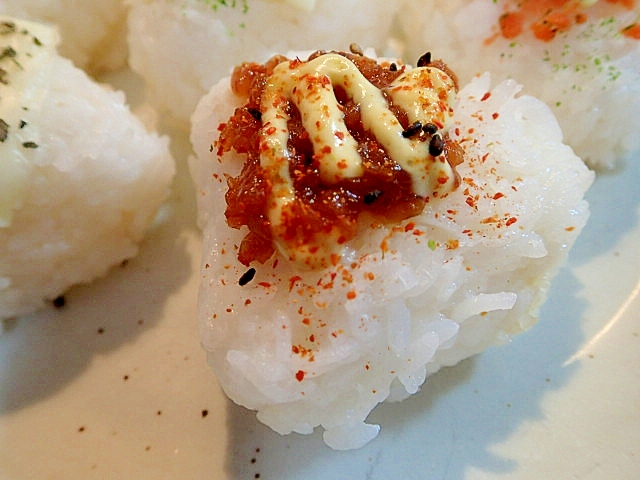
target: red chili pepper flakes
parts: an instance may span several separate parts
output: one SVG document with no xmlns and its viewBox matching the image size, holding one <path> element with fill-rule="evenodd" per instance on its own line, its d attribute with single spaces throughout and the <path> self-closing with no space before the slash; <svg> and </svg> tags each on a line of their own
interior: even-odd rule
<svg viewBox="0 0 640 480">
<path fill-rule="evenodd" d="M 486 92 L 481 99 L 481 101 L 485 101 L 489 99 L 491 95 L 491 93 L 490 92 Z"/>
<path fill-rule="evenodd" d="M 342 280 L 347 284 L 353 283 L 353 277 L 352 273 L 346 270 L 343 270 L 342 273 Z"/>
<path fill-rule="evenodd" d="M 334 285 L 334 282 L 332 281 L 322 285 L 322 287 L 324 290 L 328 290 L 333 289 Z"/>
<path fill-rule="evenodd" d="M 267 282 L 260 282 L 257 284 L 265 288 L 271 288 L 271 283 Z"/>
<path fill-rule="evenodd" d="M 509 226 L 517 222 L 517 218 L 513 217 L 510 217 L 506 222 L 506 226 Z"/>
<path fill-rule="evenodd" d="M 298 382 L 302 382 L 303 381 L 305 376 L 305 372 L 301 370 L 298 370 L 295 375 L 295 377 Z"/>
<path fill-rule="evenodd" d="M 524 24 L 524 17 L 521 13 L 515 12 L 508 12 L 500 16 L 499 21 L 499 26 L 500 32 L 504 38 L 509 39 L 515 38 L 521 34 L 523 30 Z"/>
<path fill-rule="evenodd" d="M 472 187 L 476 187 L 476 184 L 473 178 L 469 177 L 464 177 L 463 180 L 463 182 Z"/>
<path fill-rule="evenodd" d="M 303 280 L 302 277 L 295 275 L 297 276 L 294 276 L 290 277 L 289 282 L 289 292 L 292 292 L 293 288 L 295 287 L 297 283 Z"/>
<path fill-rule="evenodd" d="M 574 231 L 575 229 L 575 227 L 573 226 L 568 226 L 570 227 L 566 227 L 565 230 L 569 232 Z"/>
<path fill-rule="evenodd" d="M 388 241 L 389 240 L 385 239 L 381 242 L 380 247 L 380 248 L 383 253 L 387 253 L 389 250 L 389 246 Z"/>
<path fill-rule="evenodd" d="M 331 332 L 331 336 L 335 338 L 336 338 L 343 333 L 344 333 L 342 329 L 339 329 L 339 330 Z"/>
<path fill-rule="evenodd" d="M 493 200 L 497 200 L 504 197 L 506 195 L 502 194 L 504 193 L 498 192 L 492 196 Z"/>
<path fill-rule="evenodd" d="M 492 114 L 492 118 L 495 120 L 497 120 L 499 117 L 499 113 L 495 112 Z"/>
<path fill-rule="evenodd" d="M 489 217 L 482 219 L 480 223 L 485 224 L 495 223 L 499 222 L 499 221 L 498 217 L 494 215 L 494 216 Z"/>
<path fill-rule="evenodd" d="M 449 250 L 455 250 L 459 248 L 459 240 L 455 239 L 449 239 L 447 242 L 447 246 L 445 247 Z"/>
<path fill-rule="evenodd" d="M 315 362 L 315 356 L 313 350 L 302 345 L 293 345 L 291 350 L 293 354 L 298 355 L 302 358 L 306 358 L 310 362 Z M 309 339 L 312 344 L 315 340 L 315 337 L 312 335 Z"/>
<path fill-rule="evenodd" d="M 357 293 L 354 291 L 352 290 L 348 292 L 347 293 L 346 295 L 348 300 L 353 300 L 357 297 Z"/>
</svg>

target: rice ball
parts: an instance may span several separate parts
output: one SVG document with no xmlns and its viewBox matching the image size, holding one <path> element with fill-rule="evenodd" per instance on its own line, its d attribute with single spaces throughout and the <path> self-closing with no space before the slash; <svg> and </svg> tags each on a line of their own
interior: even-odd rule
<svg viewBox="0 0 640 480">
<path fill-rule="evenodd" d="M 0 50 L 6 53 L 0 59 L 2 78 L 0 88 L 0 319 L 34 312 L 75 284 L 88 282 L 106 273 L 109 268 L 136 254 L 139 243 L 167 195 L 174 172 L 174 163 L 168 148 L 168 140 L 148 131 L 127 107 L 123 93 L 103 88 L 56 51 L 58 36 L 57 31 L 45 25 L 0 16 Z"/>
<path fill-rule="evenodd" d="M 345 79 L 336 95 L 352 129 L 345 132 L 338 115 L 334 120 L 336 145 L 358 137 L 360 152 L 379 150 L 366 132 L 359 130 L 348 97 L 372 89 L 367 83 L 344 74 L 348 65 L 341 60 L 339 73 L 299 73 L 306 85 L 281 80 L 282 70 L 264 82 L 269 86 L 283 84 L 290 94 L 263 94 L 260 110 L 231 87 L 229 78 L 223 79 L 201 100 L 192 119 L 192 143 L 196 154 L 190 166 L 196 186 L 204 239 L 198 312 L 202 343 L 221 386 L 233 401 L 257 412 L 258 419 L 278 432 L 308 434 L 321 427 L 325 443 L 336 450 L 358 448 L 377 436 L 380 427 L 367 422 L 368 415 L 381 401 L 400 400 L 418 392 L 429 375 L 533 326 L 549 286 L 590 214 L 584 196 L 595 176 L 562 140 L 562 132 L 551 110 L 541 101 L 520 93 L 522 87 L 512 80 L 492 84 L 489 74 L 475 78 L 458 92 L 451 104 L 442 106 L 446 95 L 422 96 L 414 106 L 452 111 L 451 121 L 403 125 L 403 133 L 384 139 L 389 142 L 426 142 L 438 166 L 442 151 L 433 140 L 436 134 L 456 143 L 463 150 L 464 160 L 455 167 L 460 178 L 458 187 L 441 195 L 429 196 L 421 213 L 391 224 L 365 215 L 355 237 L 336 241 L 343 248 L 326 267 L 310 268 L 293 260 L 279 244 L 270 258 L 247 263 L 241 258 L 244 242 L 256 231 L 253 224 L 238 225 L 228 199 L 251 211 L 265 187 L 267 199 L 263 217 L 254 216 L 257 227 L 268 218 L 272 229 L 271 213 L 282 201 L 269 195 L 291 189 L 264 169 L 279 144 L 276 138 L 285 127 L 277 120 L 300 118 L 305 130 L 290 126 L 301 138 L 321 138 L 321 133 L 308 133 L 318 125 L 308 103 L 316 98 L 333 106 L 332 93 L 320 94 L 335 79 Z M 288 169 L 302 200 L 310 198 L 308 209 L 323 209 L 334 201 L 338 209 L 354 200 L 370 206 L 394 190 L 373 190 L 358 201 L 353 189 L 315 197 L 314 185 L 329 186 L 311 179 L 313 163 L 334 150 L 320 145 L 311 149 L 290 138 L 291 148 L 275 165 L 297 161 Z M 399 62 L 381 61 L 383 77 L 413 78 Z M 285 234 L 295 242 L 307 226 L 284 215 Z M 409 90 L 404 81 L 385 90 L 395 100 Z M 378 118 L 392 131 L 397 123 L 385 113 Z M 293 61 L 284 67 L 295 73 L 304 67 Z M 367 116 L 365 131 L 375 131 L 374 121 Z M 322 68 L 338 60 L 319 57 Z M 432 77 L 415 83 L 421 87 L 435 83 Z M 226 129 L 236 121 L 242 135 Z M 245 155 L 255 141 L 257 155 Z M 281 107 L 286 114 L 274 115 L 271 109 Z M 275 170 L 285 179 L 284 166 Z M 258 173 L 253 177 L 245 177 L 245 171 Z M 368 110 L 375 100 L 363 102 Z M 335 241 L 327 233 L 326 244 Z M 288 58 L 307 58 L 295 53 Z M 353 188 L 367 181 L 362 177 Z"/>
<path fill-rule="evenodd" d="M 304 0 L 241 0 L 230 2 L 195 0 L 126 0 L 130 6 L 128 38 L 131 68 L 145 79 L 152 102 L 162 110 L 170 112 L 186 130 L 189 126 L 188 121 L 198 101 L 220 77 L 229 75 L 231 68 L 240 61 L 265 60 L 274 53 L 293 49 L 334 48 L 346 49 L 353 42 L 383 50 L 389 35 L 393 14 L 400 5 L 386 0 Z"/>
<path fill-rule="evenodd" d="M 93 0 L 89 1 L 77 0 L 0 0 L 0 14 L 42 22 L 58 27 L 62 38 L 59 50 L 62 55 L 71 59 L 79 67 L 94 75 L 119 69 L 126 65 L 127 52 L 126 41 L 126 9 L 122 0 Z"/>
<path fill-rule="evenodd" d="M 538 97 L 551 107 L 563 130 L 566 142 L 592 167 L 605 170 L 615 168 L 624 156 L 639 149 L 640 141 L 637 131 L 640 120 L 640 10 L 637 0 L 615 1 L 554 2 L 501 0 L 455 0 L 444 2 L 433 0 L 406 0 L 398 15 L 408 58 L 417 58 L 426 49 L 450 59 L 450 63 L 463 81 L 467 82 L 475 75 L 488 70 L 496 80 L 513 78 L 524 85 L 524 92 Z"/>
</svg>

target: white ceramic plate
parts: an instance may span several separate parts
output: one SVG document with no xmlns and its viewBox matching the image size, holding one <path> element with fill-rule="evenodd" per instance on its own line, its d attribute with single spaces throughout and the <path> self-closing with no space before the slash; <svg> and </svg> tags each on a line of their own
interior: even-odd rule
<svg viewBox="0 0 640 480">
<path fill-rule="evenodd" d="M 177 135 L 175 149 L 181 163 L 174 194 L 161 223 L 149 234 L 138 257 L 91 285 L 75 288 L 66 295 L 66 306 L 7 323 L 5 334 L 0 336 L 0 479 L 312 479 L 449 479 L 638 479 L 640 462 L 640 159 L 628 162 L 625 169 L 598 179 L 589 194 L 593 217 L 572 252 L 570 264 L 558 275 L 538 325 L 506 346 L 498 347 L 429 378 L 421 393 L 401 403 L 381 405 L 370 418 L 383 426 L 379 437 L 359 451 L 336 452 L 325 447 L 319 435 L 282 437 L 257 422 L 254 414 L 227 401 L 207 365 L 198 341 L 195 313 L 200 247 L 193 196 L 185 166 L 186 140 Z"/>
</svg>

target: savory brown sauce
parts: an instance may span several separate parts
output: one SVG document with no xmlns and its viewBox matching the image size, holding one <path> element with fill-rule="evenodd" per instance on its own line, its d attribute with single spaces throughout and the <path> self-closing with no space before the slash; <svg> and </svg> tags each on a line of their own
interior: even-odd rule
<svg viewBox="0 0 640 480">
<path fill-rule="evenodd" d="M 358 219 L 364 211 L 381 223 L 394 223 L 419 214 L 430 199 L 445 193 L 459 184 L 454 167 L 462 161 L 461 148 L 447 137 L 444 123 L 451 113 L 447 98 L 457 87 L 455 77 L 443 68 L 424 66 L 426 74 L 410 80 L 423 89 L 435 89 L 432 118 L 415 120 L 416 113 L 400 107 L 395 103 L 406 102 L 407 78 L 421 73 L 389 62 L 378 64 L 375 60 L 351 53 L 329 54 L 317 51 L 305 62 L 276 57 L 263 64 L 247 63 L 236 68 L 231 79 L 232 91 L 247 100 L 227 122 L 219 127 L 220 136 L 216 144 L 218 156 L 232 150 L 247 157 L 241 175 L 228 179 L 226 219 L 230 227 L 239 228 L 246 225 L 249 230 L 240 247 L 238 258 L 245 265 L 268 260 L 277 249 L 290 259 L 311 268 L 326 266 L 337 261 L 342 246 L 356 234 Z M 346 71 L 354 64 L 359 73 L 353 73 L 347 80 L 331 75 L 334 80 L 328 88 L 322 75 L 314 76 L 314 83 L 304 84 L 306 89 L 319 88 L 304 97 L 314 99 L 321 94 L 337 101 L 336 108 L 347 131 L 334 127 L 332 141 L 336 144 L 321 146 L 313 135 L 327 126 L 322 118 L 309 125 L 309 104 L 289 98 L 297 95 L 298 83 L 282 94 L 274 87 L 288 82 L 288 70 L 302 78 L 310 77 L 304 67 L 314 60 L 334 63 Z M 367 103 L 356 101 L 352 88 L 361 74 L 364 78 L 360 89 L 369 88 L 371 95 L 381 95 L 387 115 L 392 141 L 412 152 L 424 150 L 428 152 L 414 170 L 402 168 L 400 160 L 392 157 L 390 142 L 381 139 L 380 128 L 370 126 L 371 111 L 376 98 Z M 354 157 L 331 157 L 335 170 L 354 166 L 359 174 L 327 176 L 328 167 L 322 165 L 322 158 L 346 143 L 344 136 L 354 140 Z M 286 145 L 274 155 L 272 147 L 284 131 Z M 286 172 L 282 171 L 282 162 L 286 162 Z M 429 174 L 429 186 L 423 186 Z M 416 168 L 423 176 L 416 177 Z"/>
</svg>

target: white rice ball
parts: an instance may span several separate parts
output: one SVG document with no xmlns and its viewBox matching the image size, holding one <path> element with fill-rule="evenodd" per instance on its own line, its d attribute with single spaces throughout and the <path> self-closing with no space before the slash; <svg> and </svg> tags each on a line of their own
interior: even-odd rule
<svg viewBox="0 0 640 480">
<path fill-rule="evenodd" d="M 623 35 L 624 29 L 638 22 L 640 11 L 638 1 L 632 9 L 601 0 L 591 7 L 574 12 L 585 15 L 567 30 L 557 32 L 553 40 L 543 41 L 536 38 L 527 24 L 522 34 L 513 38 L 506 38 L 498 33 L 501 14 L 518 11 L 513 0 L 453 0 L 446 2 L 435 0 L 406 0 L 398 15 L 406 46 L 405 56 L 412 59 L 430 49 L 435 55 L 451 59 L 450 64 L 465 83 L 475 75 L 488 70 L 496 80 L 513 78 L 524 85 L 524 92 L 538 97 L 550 106 L 559 120 L 567 142 L 592 167 L 603 169 L 614 168 L 624 156 L 640 148 L 640 137 L 637 132 L 640 124 L 640 41 Z"/>
<path fill-rule="evenodd" d="M 275 52 L 310 49 L 347 49 L 352 42 L 380 48 L 384 47 L 389 34 L 393 15 L 399 4 L 385 0 L 325 0 L 295 1 L 241 0 L 230 2 L 195 0 L 125 0 L 130 4 L 129 29 L 130 66 L 145 79 L 153 103 L 161 109 L 171 113 L 185 129 L 198 101 L 220 78 L 229 74 L 233 66 L 242 61 L 265 60 Z"/>
<path fill-rule="evenodd" d="M 242 102 L 230 90 L 229 79 L 223 79 L 201 100 L 193 117 L 192 142 L 196 155 L 191 164 L 204 230 L 204 244 L 199 301 L 200 331 L 209 361 L 227 395 L 238 404 L 257 411 L 258 419 L 278 432 L 310 434 L 318 425 L 324 429 L 324 441 L 334 449 L 359 448 L 377 435 L 380 426 L 367 424 L 367 417 L 377 404 L 388 399 L 399 400 L 418 391 L 428 375 L 481 351 L 533 325 L 551 281 L 585 223 L 589 208 L 583 197 L 595 176 L 562 140 L 561 130 L 549 107 L 533 97 L 519 94 L 521 86 L 509 80 L 492 87 L 489 74 L 472 80 L 459 94 L 449 134 L 463 146 L 466 162 L 456 167 L 463 180 L 460 187 L 443 199 L 429 202 L 422 213 L 395 226 L 363 226 L 362 235 L 352 240 L 337 265 L 321 270 L 301 270 L 277 255 L 264 264 L 256 264 L 253 278 L 237 258 L 238 247 L 247 231 L 231 229 L 224 220 L 226 175 L 237 176 L 245 159 L 233 151 L 218 159 L 212 144 L 218 139 L 218 128 Z"/>
<path fill-rule="evenodd" d="M 0 51 L 12 53 L 0 59 L 2 78 L 0 91 L 0 319 L 30 313 L 61 294 L 72 285 L 87 282 L 106 273 L 109 268 L 136 254 L 137 246 L 166 196 L 174 173 L 174 163 L 168 149 L 168 140 L 148 132 L 127 107 L 123 93 L 111 91 L 95 83 L 82 71 L 56 53 L 57 35 L 55 30 L 43 25 L 0 16 Z"/>
<path fill-rule="evenodd" d="M 122 0 L 93 0 L 89 1 L 67 0 L 0 0 L 0 14 L 47 23 L 60 29 L 61 38 L 60 53 L 74 61 L 77 66 L 93 74 L 116 70 L 125 66 L 127 57 L 126 36 L 126 9 Z"/>
</svg>

